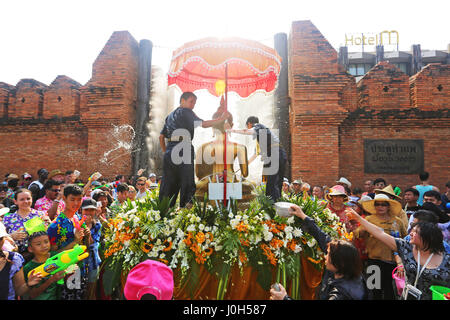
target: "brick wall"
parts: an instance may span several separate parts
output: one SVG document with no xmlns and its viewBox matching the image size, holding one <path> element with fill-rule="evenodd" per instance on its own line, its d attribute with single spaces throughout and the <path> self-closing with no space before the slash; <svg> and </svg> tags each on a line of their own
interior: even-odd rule
<svg viewBox="0 0 450 320">
<path fill-rule="evenodd" d="M 317 28 L 309 21 L 295 21 L 292 26 L 289 42 L 289 90 L 291 99 L 290 114 L 292 153 L 292 179 L 301 178 L 313 185 L 334 185 L 336 180 L 343 176 L 349 179 L 353 185 L 362 187 L 365 180 L 383 177 L 390 183 L 405 188 L 418 183 L 418 174 L 365 174 L 364 169 L 364 139 L 424 139 L 424 166 L 431 176 L 430 182 L 443 190 L 445 183 L 450 179 L 450 149 L 445 146 L 450 138 L 450 65 L 431 64 L 410 78 L 394 66 L 384 61 L 373 67 L 357 84 L 337 63 L 337 54 Z"/>
<path fill-rule="evenodd" d="M 0 82 L 0 148 L 4 151 L 0 154 L 1 166 L 0 175 L 13 172 L 19 175 L 26 171 L 36 177 L 36 171 L 40 168 L 68 170 L 79 169 L 84 180 L 93 172 L 98 170 L 106 177 L 112 177 L 119 173 L 131 175 L 132 151 L 120 146 L 120 141 L 114 138 L 114 130 L 123 125 L 134 126 L 134 121 L 138 59 L 138 44 L 128 31 L 114 32 L 93 64 L 92 77 L 84 86 L 64 75 L 58 76 L 49 86 L 32 79 L 23 79 L 15 86 Z M 104 156 L 108 152 L 109 157 Z"/>
</svg>

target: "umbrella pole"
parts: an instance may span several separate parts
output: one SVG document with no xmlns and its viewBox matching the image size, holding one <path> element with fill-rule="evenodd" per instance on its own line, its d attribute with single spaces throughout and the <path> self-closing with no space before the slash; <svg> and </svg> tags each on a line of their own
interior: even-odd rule
<svg viewBox="0 0 450 320">
<path fill-rule="evenodd" d="M 223 157 L 224 167 L 224 176 L 223 174 L 224 180 L 224 207 L 227 207 L 227 196 L 226 198 L 227 192 L 227 158 L 226 160 L 227 150 L 226 148 L 227 144 L 227 134 L 225 130 L 224 141 L 224 153 Z M 226 62 L 225 67 L 225 112 L 227 112 L 228 96 L 228 65 Z"/>
</svg>

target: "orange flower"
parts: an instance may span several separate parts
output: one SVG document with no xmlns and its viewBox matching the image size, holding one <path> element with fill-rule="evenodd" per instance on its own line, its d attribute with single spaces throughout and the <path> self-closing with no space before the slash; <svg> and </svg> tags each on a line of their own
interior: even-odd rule
<svg viewBox="0 0 450 320">
<path fill-rule="evenodd" d="M 276 238 L 273 238 L 271 242 L 270 241 L 270 245 L 274 248 L 277 249 L 281 247 L 282 247 L 283 243 L 283 241 Z"/>
<path fill-rule="evenodd" d="M 209 247 L 211 248 L 208 248 L 204 251 L 207 256 L 210 256 L 213 252 L 214 251 L 213 248 Z"/>
<path fill-rule="evenodd" d="M 249 229 L 248 225 L 246 225 L 242 220 L 235 228 L 240 232 L 248 232 L 248 227 Z"/>
<path fill-rule="evenodd" d="M 322 261 L 319 259 L 316 260 L 311 257 L 306 258 L 313 263 L 316 264 L 318 264 Z"/>
<path fill-rule="evenodd" d="M 167 265 L 168 265 L 168 261 L 164 259 L 160 259 L 162 258 L 158 259 L 158 261 L 159 261 Z"/>
<path fill-rule="evenodd" d="M 142 244 L 141 248 L 143 252 L 147 253 L 151 251 L 153 247 L 153 244 L 149 243 L 145 243 L 143 244 Z"/>
<path fill-rule="evenodd" d="M 165 247 L 166 246 L 163 250 L 163 252 L 166 252 L 171 250 L 172 246 L 172 242 L 167 240 L 165 240 L 164 243 Z"/>
<path fill-rule="evenodd" d="M 246 263 L 248 260 L 246 254 L 242 251 L 240 251 L 239 255 L 239 259 L 241 263 Z"/>
<path fill-rule="evenodd" d="M 240 237 L 240 241 L 241 245 L 249 247 L 250 245 L 249 241 L 245 239 L 241 238 Z"/>
<path fill-rule="evenodd" d="M 295 243 L 297 242 L 293 239 L 289 241 L 287 245 L 287 248 L 291 250 L 292 251 L 294 251 L 297 243 Z"/>
<path fill-rule="evenodd" d="M 183 240 L 188 247 L 190 247 L 192 244 L 192 234 L 193 233 L 189 232 L 187 238 Z"/>
<path fill-rule="evenodd" d="M 201 232 L 198 232 L 196 236 L 195 235 L 196 241 L 200 244 L 202 244 L 205 240 L 205 235 L 204 233 L 200 231 Z"/>
</svg>

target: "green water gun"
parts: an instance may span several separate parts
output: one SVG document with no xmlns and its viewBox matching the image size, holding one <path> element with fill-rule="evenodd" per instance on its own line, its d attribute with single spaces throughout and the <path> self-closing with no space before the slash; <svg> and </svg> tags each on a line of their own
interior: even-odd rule
<svg viewBox="0 0 450 320">
<path fill-rule="evenodd" d="M 40 273 L 43 278 L 49 275 L 53 275 L 61 271 L 66 270 L 71 266 L 88 257 L 90 253 L 85 252 L 86 246 L 76 244 L 72 249 L 64 251 L 47 259 L 46 262 L 30 271 L 28 274 L 28 279 L 34 270 L 34 274 Z M 57 283 L 60 284 L 64 284 L 64 279 L 60 279 Z"/>
</svg>

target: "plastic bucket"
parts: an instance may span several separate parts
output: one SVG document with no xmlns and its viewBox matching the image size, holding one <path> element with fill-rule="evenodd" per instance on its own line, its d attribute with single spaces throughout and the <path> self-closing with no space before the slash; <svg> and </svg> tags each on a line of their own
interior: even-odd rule
<svg viewBox="0 0 450 320">
<path fill-rule="evenodd" d="M 396 272 L 396 270 L 401 266 L 397 266 L 393 271 L 392 273 L 392 277 L 395 281 L 396 286 L 397 288 L 397 292 L 399 296 L 401 296 L 405 285 L 405 281 L 404 277 L 399 277 Z"/>
<path fill-rule="evenodd" d="M 430 290 L 432 291 L 432 300 L 447 300 L 444 296 L 444 294 L 450 293 L 450 288 L 445 287 L 441 286 L 430 286 Z"/>
</svg>

